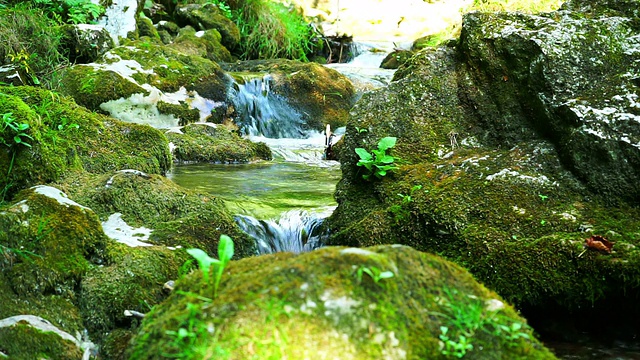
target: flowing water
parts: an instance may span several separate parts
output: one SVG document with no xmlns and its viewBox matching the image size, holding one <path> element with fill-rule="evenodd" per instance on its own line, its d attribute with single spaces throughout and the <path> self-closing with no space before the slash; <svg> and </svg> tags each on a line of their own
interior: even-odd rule
<svg viewBox="0 0 640 360">
<path fill-rule="evenodd" d="M 243 231 L 255 239 L 260 254 L 282 251 L 302 252 L 311 250 L 321 245 L 322 235 L 319 231 L 322 221 L 331 214 L 336 205 L 333 194 L 340 175 L 339 162 L 323 160 L 325 136 L 319 132 L 302 130 L 303 124 L 298 113 L 288 105 L 284 99 L 269 92 L 271 77 L 267 75 L 263 77 L 250 77 L 235 85 L 232 94 L 240 118 L 238 124 L 245 136 L 252 140 L 265 142 L 273 151 L 274 161 L 231 165 L 209 164 L 176 165 L 168 177 L 181 186 L 207 192 L 223 200 Z"/>
</svg>

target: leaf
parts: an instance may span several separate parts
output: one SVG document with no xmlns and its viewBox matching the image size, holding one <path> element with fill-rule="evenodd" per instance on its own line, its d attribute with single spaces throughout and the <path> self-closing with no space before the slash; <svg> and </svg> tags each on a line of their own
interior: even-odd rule
<svg viewBox="0 0 640 360">
<path fill-rule="evenodd" d="M 594 235 L 586 240 L 585 246 L 589 249 L 591 249 L 610 254 L 612 250 L 614 244 L 602 236 L 598 235 Z"/>
<path fill-rule="evenodd" d="M 366 149 L 362 148 L 355 148 L 355 152 L 359 155 L 361 160 L 369 161 L 373 160 L 373 157 Z"/>
<path fill-rule="evenodd" d="M 386 150 L 395 146 L 397 138 L 395 137 L 385 137 L 380 140 L 378 144 L 378 149 L 381 151 L 386 151 Z"/>
<path fill-rule="evenodd" d="M 379 158 L 376 158 L 378 162 L 382 163 L 389 164 L 393 163 L 395 160 L 393 156 L 389 155 L 385 155 Z"/>
<path fill-rule="evenodd" d="M 383 271 L 385 272 L 381 272 L 378 277 L 381 279 L 385 279 L 394 277 L 394 273 L 390 271 Z"/>
<path fill-rule="evenodd" d="M 218 252 L 219 258 L 223 265 L 229 262 L 229 260 L 233 257 L 234 253 L 234 244 L 232 239 L 228 236 L 223 234 L 220 237 L 218 248 Z"/>
</svg>

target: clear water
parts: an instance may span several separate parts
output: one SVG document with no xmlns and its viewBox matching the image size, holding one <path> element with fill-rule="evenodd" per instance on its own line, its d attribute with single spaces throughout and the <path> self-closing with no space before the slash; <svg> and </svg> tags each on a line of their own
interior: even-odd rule
<svg viewBox="0 0 640 360">
<path fill-rule="evenodd" d="M 329 207 L 337 205 L 333 197 L 335 186 L 340 178 L 340 170 L 337 162 L 328 163 L 323 167 L 291 162 L 275 161 L 250 164 L 224 165 L 220 164 L 196 164 L 175 166 L 168 177 L 181 186 L 209 193 L 223 200 L 232 214 L 249 216 L 259 219 L 275 219 L 285 212 L 293 210 L 304 210 L 312 212 L 317 209 L 323 210 Z"/>
</svg>

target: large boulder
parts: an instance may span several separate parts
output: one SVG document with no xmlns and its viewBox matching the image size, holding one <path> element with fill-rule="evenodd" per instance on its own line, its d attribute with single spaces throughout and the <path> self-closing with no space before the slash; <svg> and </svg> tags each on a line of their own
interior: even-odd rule
<svg viewBox="0 0 640 360">
<path fill-rule="evenodd" d="M 459 47 L 468 72 L 464 94 L 475 106 L 485 134 L 484 139 L 496 145 L 508 148 L 520 142 L 542 137 L 550 140 L 556 148 L 563 163 L 593 191 L 615 200 L 618 196 L 640 204 L 640 128 L 637 124 L 640 120 L 640 28 L 637 11 L 638 1 L 593 1 L 587 3 L 576 1 L 567 3 L 560 11 L 537 16 L 512 13 L 471 13 L 465 15 Z"/>
<path fill-rule="evenodd" d="M 554 24 L 555 18 L 569 22 L 555 27 L 558 33 L 580 28 L 571 24 L 594 18 L 564 11 L 542 17 L 517 14 L 470 14 L 459 47 L 455 49 L 422 50 L 397 71 L 394 81 L 388 88 L 365 94 L 352 111 L 340 153 L 343 177 L 336 189 L 338 208 L 326 222 L 333 234 L 328 243 L 332 245 L 364 246 L 399 243 L 440 254 L 465 266 L 485 284 L 518 305 L 566 311 L 591 309 L 594 321 L 608 306 L 608 301 L 616 301 L 616 311 L 607 311 L 608 318 L 626 319 L 639 316 L 634 298 L 640 293 L 639 283 L 627 280 L 638 277 L 640 254 L 636 248 L 640 232 L 640 211 L 637 207 L 636 183 L 638 148 L 624 141 L 599 139 L 584 149 L 575 147 L 580 137 L 596 136 L 588 128 L 609 128 L 617 122 L 631 123 L 617 117 L 620 112 L 635 113 L 630 101 L 614 101 L 618 95 L 624 99 L 635 90 L 624 76 L 601 77 L 589 86 L 600 86 L 601 99 L 592 94 L 584 97 L 585 101 L 600 101 L 618 110 L 581 112 L 600 116 L 571 125 L 560 117 L 562 106 L 554 110 L 551 101 L 573 92 L 579 85 L 565 78 L 566 91 L 560 87 L 560 75 L 553 77 L 548 73 L 572 64 L 572 58 L 556 58 L 566 49 L 553 47 L 550 39 L 522 41 L 527 47 L 493 52 L 489 49 L 520 41 L 519 29 L 534 24 Z M 397 145 L 384 151 L 398 168 L 377 179 L 357 164 L 361 159 L 354 149 L 377 150 L 380 139 L 397 136 Z M 585 163 L 595 162 L 605 146 L 613 160 L 591 164 L 592 177 L 606 179 L 601 189 L 566 158 L 581 156 L 590 157 Z M 554 60 L 529 62 L 529 50 L 544 48 Z M 619 33 L 612 34 L 612 40 L 621 40 L 620 33 L 629 35 L 631 21 L 617 19 Z M 471 34 L 479 34 L 478 27 L 495 36 L 491 41 L 475 41 Z M 599 70 L 592 74 L 584 69 L 584 79 L 602 71 L 596 56 L 592 62 Z M 613 250 L 603 248 L 605 240 L 615 242 Z M 622 66 L 634 52 L 611 66 Z M 544 75 L 551 82 L 543 86 L 538 81 Z M 545 32 L 529 31 L 529 36 L 544 36 Z M 632 125 L 625 132 L 630 140 L 634 133 Z M 542 91 L 553 84 L 553 95 Z M 580 79 L 581 89 L 588 88 Z"/>
<path fill-rule="evenodd" d="M 17 131 L 8 126 L 0 133 L 0 172 L 7 175 L 0 178 L 0 186 L 2 198 L 9 199 L 16 191 L 32 186 L 57 181 L 70 171 L 84 171 L 99 173 L 129 168 L 133 168 L 153 174 L 164 174 L 172 164 L 167 140 L 161 132 L 147 126 L 125 123 L 109 117 L 91 112 L 77 105 L 73 100 L 42 89 L 30 87 L 0 87 L 0 106 L 5 112 L 4 117 L 16 127 L 20 124 L 27 124 L 28 128 Z M 21 138 L 20 142 L 16 141 L 15 136 Z"/>
<path fill-rule="evenodd" d="M 555 358 L 533 335 L 525 320 L 495 294 L 476 282 L 464 269 L 436 256 L 419 252 L 406 246 L 382 246 L 363 249 L 333 247 L 302 254 L 282 253 L 249 258 L 229 263 L 222 275 L 220 286 L 216 289 L 215 280 L 205 281 L 200 271 L 181 279 L 171 296 L 146 317 L 129 350 L 130 359 L 150 359 L 179 355 L 189 359 L 199 359 L 211 356 L 235 359 L 257 358 L 328 359 L 442 359 L 453 356 L 474 359 L 549 359 Z"/>
</svg>

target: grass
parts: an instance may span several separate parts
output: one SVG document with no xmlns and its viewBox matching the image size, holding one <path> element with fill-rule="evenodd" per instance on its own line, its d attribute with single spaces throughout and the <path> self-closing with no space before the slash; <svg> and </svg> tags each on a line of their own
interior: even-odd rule
<svg viewBox="0 0 640 360">
<path fill-rule="evenodd" d="M 61 52 L 60 47 L 62 33 L 57 23 L 46 16 L 42 10 L 33 7 L 28 3 L 20 3 L 13 7 L 0 7 L 0 64 L 14 65 L 19 71 L 24 85 L 49 85 L 49 79 L 55 74 L 58 68 L 68 62 Z"/>
<path fill-rule="evenodd" d="M 241 31 L 241 57 L 245 59 L 259 59 L 282 58 L 307 61 L 307 55 L 311 53 L 313 32 L 303 17 L 296 9 L 292 10 L 277 2 L 261 0 L 248 0 L 246 1 L 231 3 L 233 19 Z"/>
</svg>

